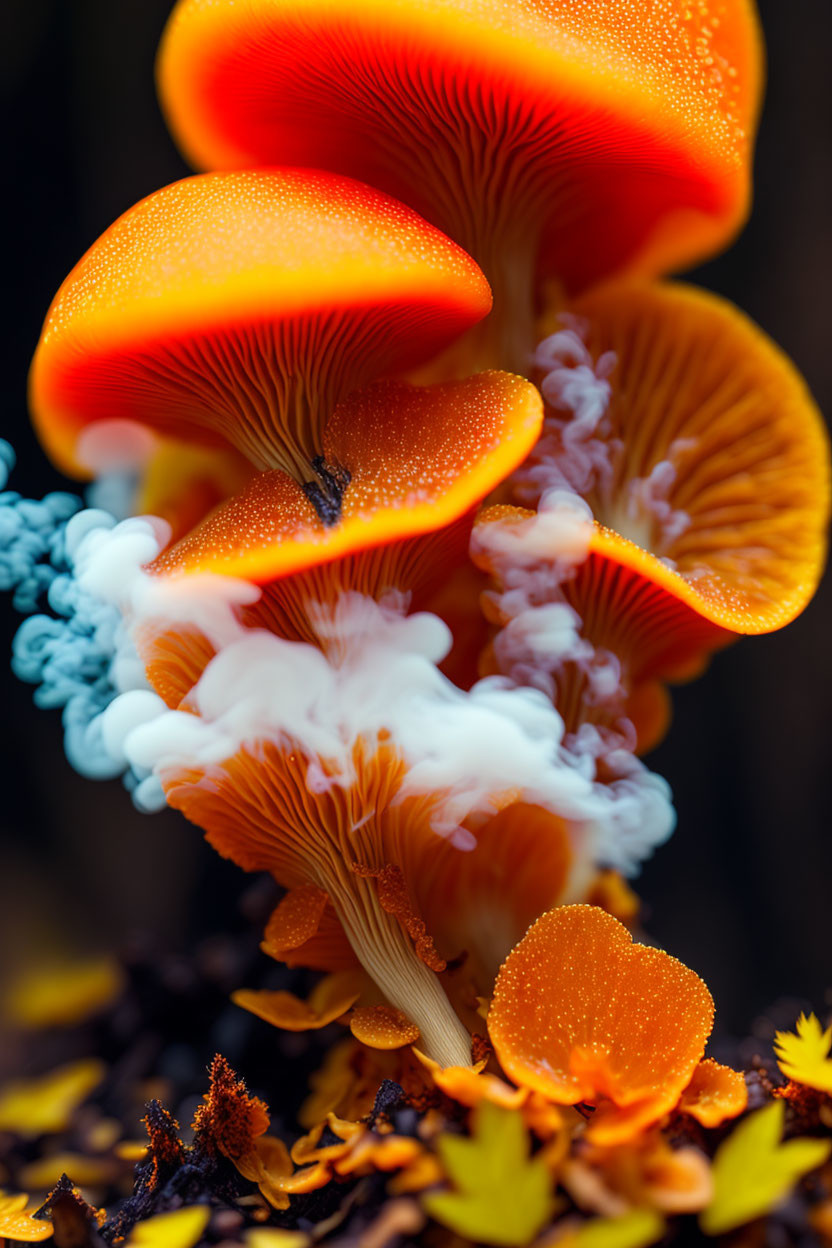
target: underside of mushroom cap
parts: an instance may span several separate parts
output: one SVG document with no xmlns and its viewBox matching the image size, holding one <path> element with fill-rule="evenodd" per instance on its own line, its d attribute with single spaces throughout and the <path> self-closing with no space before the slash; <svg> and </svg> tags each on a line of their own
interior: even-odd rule
<svg viewBox="0 0 832 1248">
<path fill-rule="evenodd" d="M 322 438 L 322 468 L 332 478 L 330 508 L 320 507 L 287 475 L 277 471 L 256 476 L 243 491 L 214 511 L 198 528 L 157 560 L 152 570 L 166 574 L 206 572 L 237 576 L 262 584 L 356 552 L 439 529 L 468 512 L 523 460 L 535 442 L 542 420 L 542 401 L 534 385 L 510 374 L 490 372 L 456 382 L 420 388 L 397 382 L 380 382 L 356 393 L 339 405 Z"/>
<path fill-rule="evenodd" d="M 634 725 L 640 750 L 655 744 L 667 727 L 670 706 L 659 682 L 686 680 L 700 672 L 711 654 L 741 634 L 765 633 L 784 626 L 804 608 L 816 589 L 825 558 L 830 496 L 829 441 L 822 418 L 796 369 L 762 332 L 732 306 L 714 296 L 682 286 L 619 282 L 600 287 L 572 305 L 564 327 L 542 342 L 534 359 L 548 404 L 542 439 L 509 484 L 516 497 L 538 505 L 538 512 L 498 505 L 481 512 L 475 529 L 474 558 L 496 585 L 483 599 L 490 622 L 499 630 L 483 654 L 482 671 L 500 671 L 523 683 L 547 679 L 570 734 L 588 722 L 628 736 Z M 549 644 L 550 666 L 541 632 L 546 620 L 577 632 L 570 646 Z M 577 526 L 545 528 L 556 501 L 571 498 Z"/>
<path fill-rule="evenodd" d="M 806 606 L 817 586 L 825 562 L 830 502 L 830 447 L 824 421 L 799 373 L 784 354 L 747 317 L 719 297 L 685 286 L 615 283 L 593 292 L 572 306 L 593 359 L 612 352 L 611 395 L 602 438 L 611 447 L 610 476 L 584 494 L 598 523 L 590 541 L 591 551 L 648 580 L 718 628 L 736 633 L 761 634 L 784 626 Z"/>
<path fill-rule="evenodd" d="M 534 385 L 510 374 L 483 373 L 464 381 L 423 388 L 390 381 L 373 384 L 340 404 L 324 435 L 325 473 L 337 492 L 327 495 L 333 510 L 320 513 L 297 483 L 279 470 L 259 475 L 155 561 L 150 570 L 160 576 L 183 576 L 208 573 L 244 578 L 263 586 L 262 600 L 244 612 L 245 623 L 290 639 L 318 643 L 306 604 L 332 603 L 344 591 L 356 591 L 377 598 L 391 590 L 406 594 L 415 609 L 464 562 L 475 506 L 524 459 L 537 437 L 542 419 L 542 402 Z M 213 650 L 195 629 L 168 629 L 163 625 L 144 628 L 140 645 L 153 685 L 170 705 L 177 705 L 197 679 Z"/>
<path fill-rule="evenodd" d="M 136 421 L 174 437 L 204 445 L 233 445 L 259 469 L 279 466 L 304 481 L 320 448 L 322 431 L 337 402 L 362 384 L 423 362 L 487 313 L 491 296 L 484 278 L 469 257 L 411 210 L 370 188 L 330 173 L 283 169 L 211 174 L 185 179 L 154 193 L 124 214 L 89 250 L 62 285 L 47 317 L 30 374 L 30 400 L 36 427 L 49 452 L 64 470 L 84 474 L 78 458 L 78 436 L 92 421 L 120 419 Z"/>
<path fill-rule="evenodd" d="M 750 152 L 760 93 L 762 47 L 751 0 L 653 0 L 537 1 L 519 8 L 505 0 L 401 0 L 396 4 L 310 1 L 301 9 L 285 0 L 179 0 L 163 39 L 157 68 L 161 97 L 173 133 L 197 168 L 232 168 L 276 160 L 325 167 L 362 178 L 410 203 L 467 248 L 491 275 L 494 246 L 531 246 L 540 275 L 556 275 L 571 292 L 624 269 L 650 274 L 685 265 L 725 244 L 748 211 Z"/>
<path fill-rule="evenodd" d="M 269 870 L 279 882 L 297 891 L 312 885 L 326 895 L 359 961 L 389 1002 L 419 1026 L 423 1041 L 444 1065 L 470 1063 L 470 1037 L 447 1000 L 438 975 L 444 968 L 413 906 L 410 884 L 399 864 L 418 855 L 414 842 L 425 845 L 438 840 L 431 823 L 443 794 L 403 797 L 400 792 L 406 768 L 394 750 L 383 746 L 374 751 L 357 743 L 352 755 L 352 783 L 309 784 L 310 764 L 320 769 L 320 760 L 311 760 L 295 747 L 265 741 L 242 749 L 218 767 L 171 769 L 164 778 L 168 802 L 204 830 L 212 846 L 247 870 Z"/>
</svg>

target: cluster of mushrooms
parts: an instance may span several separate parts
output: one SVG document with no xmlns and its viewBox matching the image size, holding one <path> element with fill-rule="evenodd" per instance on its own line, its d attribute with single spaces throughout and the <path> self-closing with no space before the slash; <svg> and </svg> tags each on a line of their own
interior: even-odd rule
<svg viewBox="0 0 832 1248">
<path fill-rule="evenodd" d="M 748 212 L 751 152 L 761 87 L 761 40 L 751 0 L 395 0 L 178 0 L 162 40 L 157 81 L 170 130 L 198 173 L 152 194 L 121 216 L 74 267 L 51 306 L 31 371 L 31 411 L 46 452 L 69 475 L 90 475 L 95 430 L 146 430 L 137 510 L 164 518 L 170 531 L 143 575 L 182 599 L 238 583 L 230 638 L 185 608 L 127 618 L 152 691 L 172 716 L 143 725 L 185 726 L 198 746 L 148 753 L 168 800 L 244 870 L 269 872 L 286 891 L 265 932 L 264 949 L 279 962 L 327 972 L 307 1002 L 283 992 L 240 990 L 237 1002 L 278 1027 L 299 1030 L 347 1021 L 355 1049 L 378 1051 L 398 1080 L 523 1107 L 529 1126 L 551 1139 L 556 1105 L 594 1109 L 585 1134 L 593 1146 L 621 1145 L 680 1107 L 710 1127 L 746 1108 L 743 1077 L 703 1057 L 714 1006 L 702 980 L 664 952 L 631 943 L 632 898 L 613 866 L 635 867 L 640 851 L 615 853 L 616 811 L 628 801 L 631 838 L 652 817 L 639 794 L 667 800 L 639 759 L 669 728 L 668 684 L 693 677 L 732 639 L 782 628 L 807 605 L 822 571 L 830 496 L 829 451 L 823 422 L 795 368 L 743 314 L 714 296 L 658 278 L 709 256 L 732 239 Z M 547 751 L 559 781 L 505 764 L 471 797 L 479 740 L 431 708 L 471 708 L 504 722 L 511 704 L 510 739 Z M 429 689 L 398 661 L 400 637 L 432 672 Z M 344 1088 L 330 1111 L 357 1107 Z M 644 851 L 671 831 L 666 818 Z"/>
</svg>

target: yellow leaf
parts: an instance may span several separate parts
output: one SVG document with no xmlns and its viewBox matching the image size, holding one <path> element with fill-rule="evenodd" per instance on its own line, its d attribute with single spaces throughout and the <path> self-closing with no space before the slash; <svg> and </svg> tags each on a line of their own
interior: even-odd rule
<svg viewBox="0 0 832 1248">
<path fill-rule="evenodd" d="M 124 987 L 124 975 L 117 963 L 108 956 L 78 962 L 39 966 L 31 969 L 16 980 L 9 991 L 5 1004 L 8 1021 L 17 1026 L 33 1029 L 75 1025 L 93 1016 L 113 1002 Z"/>
<path fill-rule="evenodd" d="M 596 1218 L 584 1224 L 575 1234 L 575 1248 L 646 1248 L 659 1240 L 665 1232 L 665 1220 L 657 1211 L 647 1208 L 635 1208 L 622 1215 L 609 1218 Z"/>
<path fill-rule="evenodd" d="M 68 1128 L 74 1111 L 102 1081 L 107 1071 L 102 1063 L 94 1059 L 85 1059 L 57 1069 L 42 1077 L 8 1084 L 0 1092 L 0 1130 L 12 1132 L 25 1137 L 60 1132 Z"/>
<path fill-rule="evenodd" d="M 310 1243 L 310 1236 L 304 1232 L 268 1227 L 255 1227 L 245 1233 L 245 1242 L 248 1248 L 306 1248 Z"/>
<path fill-rule="evenodd" d="M 700 1216 L 701 1229 L 708 1235 L 721 1235 L 766 1214 L 785 1198 L 799 1179 L 825 1162 L 832 1151 L 832 1141 L 804 1138 L 781 1143 L 784 1113 L 783 1101 L 776 1101 L 743 1120 L 717 1150 L 713 1163 L 714 1199 Z"/>
<path fill-rule="evenodd" d="M 211 1207 L 207 1205 L 195 1205 L 154 1216 L 136 1224 L 127 1242 L 130 1248 L 192 1248 L 202 1237 L 211 1216 Z"/>
<path fill-rule="evenodd" d="M 7 1239 L 28 1242 L 37 1242 L 49 1238 L 53 1233 L 52 1223 L 47 1220 L 37 1220 L 26 1209 L 29 1199 L 26 1194 L 9 1195 L 0 1189 L 0 1241 Z"/>
<path fill-rule="evenodd" d="M 543 1159 L 529 1159 L 529 1137 L 520 1114 L 482 1100 L 475 1111 L 471 1138 L 447 1134 L 439 1137 L 437 1148 L 446 1172 L 457 1190 L 429 1194 L 423 1197 L 423 1204 L 429 1215 L 465 1238 L 480 1243 L 518 1248 L 532 1241 L 551 1214 L 551 1177 Z"/>
<path fill-rule="evenodd" d="M 832 1026 L 824 1032 L 816 1016 L 801 1014 L 796 1025 L 797 1035 L 790 1032 L 777 1032 L 775 1038 L 775 1050 L 780 1068 L 787 1077 L 801 1084 L 832 1095 L 832 1059 L 829 1055 L 832 1048 Z"/>
</svg>

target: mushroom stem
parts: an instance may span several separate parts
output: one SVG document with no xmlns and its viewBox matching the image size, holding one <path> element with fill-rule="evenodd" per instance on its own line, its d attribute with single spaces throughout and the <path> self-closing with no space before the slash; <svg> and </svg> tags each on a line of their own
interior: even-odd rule
<svg viewBox="0 0 832 1248">
<path fill-rule="evenodd" d="M 398 800 L 406 764 L 387 746 L 368 753 L 360 742 L 354 748 L 352 784 L 336 783 L 326 761 L 263 739 L 253 749 L 243 748 L 218 766 L 170 769 L 163 778 L 169 803 L 204 830 L 211 845 L 247 870 L 267 870 L 286 888 L 311 883 L 327 894 L 355 954 L 388 1003 L 400 1010 L 421 1029 L 421 1047 L 440 1065 L 471 1065 L 471 1038 L 445 994 L 437 973 L 443 965 L 418 915 L 406 883 L 406 874 L 417 866 L 421 855 L 442 843 L 430 823 L 437 799 L 434 794 Z M 311 783 L 309 769 L 313 761 L 317 770 Z"/>
<path fill-rule="evenodd" d="M 421 1034 L 420 1048 L 442 1067 L 471 1065 L 471 1037 L 455 1012 L 434 971 L 421 960 L 410 937 L 396 917 L 385 912 L 380 903 L 375 880 L 360 877 L 339 864 L 339 868 L 321 882 L 331 900 L 356 956 L 389 1003 L 399 1009 L 418 1026 Z"/>
<path fill-rule="evenodd" d="M 495 237 L 479 230 L 464 231 L 460 225 L 455 235 L 463 234 L 462 245 L 475 257 L 488 278 L 493 296 L 492 312 L 410 379 L 422 384 L 466 377 L 474 373 L 496 369 L 528 377 L 531 358 L 538 340 L 536 300 L 536 271 L 537 235 L 533 229 L 524 237 L 499 235 Z"/>
</svg>

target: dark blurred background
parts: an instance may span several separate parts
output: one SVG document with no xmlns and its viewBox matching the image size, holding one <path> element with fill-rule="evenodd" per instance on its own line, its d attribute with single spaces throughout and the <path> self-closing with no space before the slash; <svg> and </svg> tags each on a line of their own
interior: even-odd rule
<svg viewBox="0 0 832 1248">
<path fill-rule="evenodd" d="M 744 1035 L 753 1017 L 782 995 L 805 998 L 817 1009 L 832 1003 L 832 841 L 828 808 L 832 755 L 832 588 L 828 577 L 813 605 L 780 635 L 743 641 L 718 657 L 702 680 L 676 691 L 674 729 L 650 762 L 673 786 L 680 824 L 674 837 L 646 866 L 639 881 L 652 937 L 697 970 L 713 989 L 722 1030 Z M 46 463 L 26 423 L 26 374 L 43 317 L 60 282 L 89 244 L 124 210 L 148 192 L 187 173 L 162 123 L 153 90 L 153 54 L 172 0 L 3 0 L 0 76 L 5 100 L 3 226 L 2 434 L 19 453 L 12 487 L 35 497 L 63 484 Z M 1 680 L 0 941 L 7 967 L 25 946 L 50 940 L 79 949 L 115 946 L 140 929 L 152 931 L 160 948 L 176 951 L 233 921 L 246 878 L 204 846 L 197 831 L 171 814 L 139 816 L 118 783 L 96 784 L 75 776 L 64 759 L 58 715 L 33 709 L 30 689 L 8 675 Z M 828 66 L 832 12 L 827 0 L 760 0 L 769 51 L 769 83 L 756 164 L 756 204 L 750 224 L 731 250 L 692 277 L 738 303 L 792 355 L 825 412 L 832 413 L 832 81 Z M 5 600 L 0 602 L 0 655 L 6 655 L 18 618 Z"/>
</svg>

